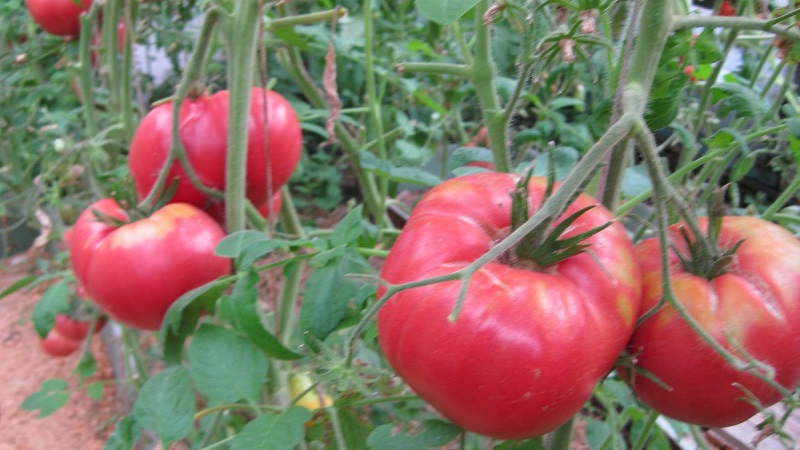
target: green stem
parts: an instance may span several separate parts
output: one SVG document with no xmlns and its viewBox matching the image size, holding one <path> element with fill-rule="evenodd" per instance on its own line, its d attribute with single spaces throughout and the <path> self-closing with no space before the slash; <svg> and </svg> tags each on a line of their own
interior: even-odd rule
<svg viewBox="0 0 800 450">
<path fill-rule="evenodd" d="M 381 207 L 382 201 L 374 177 L 361 168 L 359 161 L 359 145 L 342 123 L 337 121 L 335 125 L 335 134 L 349 160 L 359 182 L 368 211 L 375 217 L 386 213 Z M 296 48 L 292 47 L 287 51 L 278 53 L 278 62 L 285 68 L 293 80 L 315 108 L 323 109 L 328 107 L 326 100 L 305 68 L 303 59 Z"/>
<path fill-rule="evenodd" d="M 764 31 L 788 38 L 796 41 L 800 41 L 800 31 L 793 25 L 779 25 L 766 20 L 752 17 L 728 16 L 712 16 L 689 15 L 674 18 L 672 25 L 672 30 L 677 31 L 682 29 L 703 28 L 728 28 L 738 30 L 751 30 Z"/>
<path fill-rule="evenodd" d="M 649 439 L 651 434 L 652 430 L 656 423 L 656 421 L 660 415 L 656 410 L 649 410 L 645 420 L 644 424 L 638 437 L 631 450 L 642 450 Z"/>
<path fill-rule="evenodd" d="M 105 58 L 105 66 L 109 70 L 108 74 L 110 101 L 112 108 L 121 105 L 120 96 L 121 87 L 116 84 L 122 82 L 120 74 L 121 70 L 118 58 L 118 36 L 117 29 L 122 11 L 122 4 L 124 0 L 107 0 L 103 8 L 102 29 L 102 48 L 100 54 L 101 59 Z"/>
<path fill-rule="evenodd" d="M 372 0 L 364 0 L 364 14 L 365 55 L 366 87 L 370 121 L 373 128 L 373 133 L 377 142 L 377 156 L 384 161 L 388 160 L 387 146 L 384 137 L 384 131 L 381 110 L 381 101 L 377 93 L 375 81 L 375 64 L 373 50 L 373 25 Z M 389 177 L 381 177 L 378 186 L 379 210 L 385 212 L 389 186 Z M 380 230 L 384 228 L 386 214 L 381 214 L 376 217 L 376 224 Z"/>
<path fill-rule="evenodd" d="M 331 426 L 333 430 L 336 443 L 339 450 L 347 450 L 348 447 L 342 430 L 341 423 L 338 418 L 338 414 L 335 407 L 328 407 L 324 409 L 328 414 L 331 422 Z"/>
<path fill-rule="evenodd" d="M 481 111 L 486 122 L 488 140 L 496 170 L 500 172 L 510 172 L 510 155 L 507 147 L 508 133 L 504 110 L 501 108 L 495 80 L 497 68 L 493 59 L 489 26 L 483 22 L 483 17 L 490 4 L 489 0 L 481 0 L 476 7 L 475 14 L 475 50 L 474 59 L 469 66 L 470 78 L 475 87 L 479 99 Z"/>
<path fill-rule="evenodd" d="M 800 173 L 797 173 L 790 184 L 761 215 L 762 219 L 769 221 L 773 220 L 776 214 L 794 195 L 800 188 Z"/>
<path fill-rule="evenodd" d="M 100 7 L 98 3 L 94 3 L 88 12 L 80 16 L 81 26 L 81 31 L 79 41 L 79 80 L 87 132 L 88 136 L 93 137 L 98 133 L 98 124 L 92 86 L 91 42 L 93 24 L 99 12 Z"/>
<path fill-rule="evenodd" d="M 326 22 L 343 17 L 348 13 L 347 9 L 340 6 L 338 6 L 333 9 L 324 11 L 287 17 L 273 19 L 268 25 L 268 29 L 273 30 L 292 27 L 300 25 L 309 25 L 321 22 Z"/>
<path fill-rule="evenodd" d="M 191 89 L 204 72 L 206 57 L 215 27 L 220 17 L 219 9 L 211 9 L 206 14 L 201 30 L 195 43 L 193 51 L 184 69 L 180 83 L 172 100 L 172 115 L 171 146 L 164 165 L 159 173 L 153 186 L 148 194 L 140 203 L 140 207 L 144 209 L 151 209 L 163 192 L 166 184 L 167 176 L 176 158 L 182 165 L 189 178 L 195 186 L 203 192 L 208 193 L 208 189 L 197 178 L 190 164 L 180 141 L 180 113 L 183 102 Z"/>
<path fill-rule="evenodd" d="M 437 75 L 450 75 L 465 78 L 469 77 L 470 73 L 470 69 L 469 66 L 461 64 L 424 62 L 406 62 L 397 65 L 398 71 L 403 72 Z"/>
<path fill-rule="evenodd" d="M 575 419 L 575 417 L 572 417 L 564 424 L 555 430 L 550 434 L 550 440 L 548 450 L 569 450 L 571 446 L 572 437 Z"/>
<path fill-rule="evenodd" d="M 231 23 L 229 45 L 230 60 L 228 71 L 230 102 L 228 134 L 228 147 L 226 157 L 226 182 L 225 186 L 226 220 L 228 232 L 233 233 L 245 229 L 245 220 L 246 162 L 250 105 L 250 97 L 256 66 L 257 33 L 262 16 L 259 2 L 252 0 L 238 0 L 235 5 Z"/>
</svg>

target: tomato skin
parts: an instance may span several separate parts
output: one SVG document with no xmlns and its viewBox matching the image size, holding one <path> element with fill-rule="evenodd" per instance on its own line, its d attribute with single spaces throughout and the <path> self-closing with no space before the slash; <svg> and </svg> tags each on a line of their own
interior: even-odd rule
<svg viewBox="0 0 800 450">
<path fill-rule="evenodd" d="M 151 330 L 158 329 L 169 306 L 182 295 L 192 289 L 231 272 L 231 260 L 214 255 L 214 248 L 225 235 L 221 227 L 209 216 L 191 205 L 183 204 L 169 204 L 154 213 L 149 217 L 119 226 L 104 225 L 112 230 L 96 226 L 96 221 L 86 221 L 81 224 L 99 231 L 95 236 L 75 225 L 70 240 L 77 241 L 76 236 L 87 235 L 93 244 L 88 248 L 79 247 L 79 269 L 83 268 L 85 277 L 84 285 L 89 296 L 106 313 L 122 323 L 137 328 Z"/>
<path fill-rule="evenodd" d="M 389 363 L 414 391 L 448 418 L 469 431 L 501 439 L 519 439 L 545 434 L 567 421 L 584 405 L 596 383 L 610 371 L 633 330 L 640 303 L 640 278 L 633 254 L 633 246 L 621 224 L 617 222 L 587 240 L 592 252 L 571 257 L 541 272 L 514 266 L 504 261 L 488 263 L 471 277 L 461 313 L 453 323 L 449 319 L 461 287 L 458 281 L 444 282 L 403 291 L 390 298 L 378 312 L 378 337 Z M 519 178 L 507 173 L 483 172 L 454 178 L 432 189 L 419 201 L 384 263 L 380 278 L 393 285 L 454 272 L 478 258 L 509 233 L 511 201 L 510 194 Z M 582 232 L 614 220 L 613 215 L 600 205 L 581 216 L 564 236 Z M 529 184 L 531 213 L 540 208 L 547 181 L 534 177 Z M 569 208 L 566 215 L 598 202 L 583 194 Z"/>
<path fill-rule="evenodd" d="M 248 128 L 246 196 L 255 206 L 265 203 L 269 192 L 276 192 L 289 179 L 299 160 L 302 147 L 302 135 L 298 118 L 288 101 L 275 91 L 267 91 L 268 146 L 271 186 L 268 182 L 267 171 L 268 164 L 264 144 L 264 110 L 263 89 L 253 88 L 251 92 L 251 101 Z M 221 91 L 213 95 L 188 99 L 181 105 L 180 122 L 180 138 L 192 166 L 200 181 L 209 187 L 224 191 L 228 132 L 229 91 Z M 156 107 L 147 114 L 138 127 L 131 144 L 129 156 L 129 167 L 139 196 L 144 197 L 149 193 L 168 155 L 171 141 L 171 125 L 173 106 L 170 101 Z M 188 203 L 205 210 L 222 201 L 211 199 L 194 187 L 179 163 L 174 163 L 170 169 L 167 185 L 175 178 L 179 178 L 177 190 L 170 202 L 176 203 Z"/>
<path fill-rule="evenodd" d="M 40 348 L 48 354 L 55 357 L 65 357 L 77 351 L 81 347 L 82 341 L 69 338 L 59 333 L 56 329 L 52 329 L 44 339 L 40 339 Z"/>
<path fill-rule="evenodd" d="M 723 16 L 734 16 L 736 13 L 736 8 L 730 0 L 724 0 L 720 7 L 718 15 Z"/>
<path fill-rule="evenodd" d="M 744 238 L 726 274 L 710 280 L 687 273 L 674 253 L 670 254 L 673 286 L 676 296 L 703 328 L 728 350 L 741 356 L 737 348 L 744 349 L 754 358 L 775 368 L 776 382 L 791 390 L 800 386 L 800 242 L 791 233 L 776 225 L 753 217 L 724 217 L 719 243 L 724 250 Z M 709 427 L 731 426 L 745 421 L 759 411 L 743 399 L 745 395 L 738 385 L 755 395 L 765 408 L 781 399 L 781 394 L 752 375 L 737 370 L 728 364 L 686 324 L 673 307 L 666 305 L 636 329 L 629 346 L 637 367 L 649 371 L 672 389 L 668 390 L 642 376 L 631 377 L 621 370 L 636 394 L 643 402 L 664 415 L 686 422 Z M 637 245 L 637 256 L 643 271 L 643 312 L 655 306 L 662 294 L 662 282 L 659 245 L 656 239 L 648 239 Z M 681 224 L 669 228 L 670 242 L 686 255 L 687 246 L 679 231 Z M 700 225 L 705 229 L 707 220 L 703 218 Z"/>
<path fill-rule="evenodd" d="M 81 320 L 73 318 L 66 314 L 57 314 L 55 320 L 54 329 L 60 334 L 65 337 L 74 340 L 82 341 L 88 334 L 91 322 L 87 320 Z M 93 333 L 99 332 L 105 325 L 107 321 L 105 317 L 100 317 L 95 324 Z"/>
<path fill-rule="evenodd" d="M 107 198 L 95 202 L 82 212 L 73 226 L 66 232 L 64 237 L 70 256 L 70 265 L 78 281 L 78 291 L 84 291 L 81 297 L 87 297 L 86 287 L 88 276 L 89 263 L 94 252 L 101 241 L 114 231 L 116 227 L 97 219 L 96 213 L 124 222 L 128 220 L 128 216 L 120 206 L 113 199 Z"/>
<path fill-rule="evenodd" d="M 266 202 L 258 208 L 259 213 L 266 219 L 275 219 L 280 212 L 282 205 L 283 197 L 280 191 L 279 191 L 272 195 L 271 201 Z M 272 207 L 270 210 L 270 203 Z"/>
<path fill-rule="evenodd" d="M 77 36 L 80 32 L 80 15 L 91 7 L 92 0 L 81 0 L 79 6 L 72 0 L 26 0 L 25 3 L 28 10 L 34 20 L 47 32 L 54 35 L 63 36 Z"/>
</svg>

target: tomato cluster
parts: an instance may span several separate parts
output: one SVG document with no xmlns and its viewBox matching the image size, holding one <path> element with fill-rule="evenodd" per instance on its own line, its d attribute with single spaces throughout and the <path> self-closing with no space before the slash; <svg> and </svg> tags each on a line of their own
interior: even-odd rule
<svg viewBox="0 0 800 450">
<path fill-rule="evenodd" d="M 296 113 L 286 99 L 274 91 L 254 87 L 251 91 L 248 130 L 246 193 L 248 199 L 259 208 L 267 202 L 269 194 L 278 192 L 291 176 L 299 160 L 302 147 L 302 133 Z M 192 169 L 200 182 L 208 188 L 224 190 L 225 183 L 228 131 L 229 91 L 221 91 L 213 95 L 205 95 L 186 100 L 181 106 L 179 124 L 180 140 Z M 173 104 L 165 101 L 147 114 L 138 127 L 130 147 L 129 166 L 138 194 L 143 197 L 149 194 L 162 168 L 167 162 L 171 145 Z M 177 180 L 177 188 L 170 201 L 191 204 L 221 219 L 224 206 L 222 200 L 210 197 L 194 186 L 180 163 L 172 161 L 170 167 L 166 186 Z"/>
<path fill-rule="evenodd" d="M 79 319 L 68 314 L 58 314 L 55 318 L 54 326 L 48 333 L 45 338 L 40 340 L 40 346 L 45 352 L 52 356 L 59 357 L 66 356 L 73 353 L 79 349 L 82 343 L 89 333 L 92 321 Z M 106 322 L 105 317 L 100 317 L 96 322 L 92 332 L 97 333 L 105 326 Z"/>
<path fill-rule="evenodd" d="M 467 277 L 399 290 L 378 311 L 378 339 L 389 363 L 414 391 L 452 421 L 470 431 L 502 439 L 515 439 L 543 435 L 561 425 L 580 410 L 596 385 L 620 361 L 633 360 L 633 367 L 617 368 L 642 402 L 666 416 L 709 427 L 738 424 L 783 396 L 765 377 L 789 392 L 800 384 L 800 254 L 800 241 L 780 227 L 752 217 L 724 218 L 717 242 L 728 265 L 723 272 L 706 277 L 689 273 L 689 234 L 681 224 L 670 228 L 672 285 L 677 298 L 704 331 L 743 364 L 754 361 L 759 374 L 737 369 L 701 337 L 663 298 L 659 242 L 649 238 L 635 247 L 610 211 L 598 206 L 587 210 L 563 230 L 562 240 L 584 234 L 584 251 L 546 267 L 505 254 L 484 265 Z M 517 176 L 488 172 L 457 177 L 432 189 L 418 203 L 382 267 L 381 278 L 391 286 L 452 274 L 469 266 L 510 233 L 512 196 Z M 537 211 L 547 190 L 545 180 L 534 178 L 528 183 L 529 211 Z M 582 194 L 551 227 L 597 202 L 590 197 Z M 659 309 L 635 327 L 638 318 L 658 305 Z M 593 235 L 587 232 L 608 223 L 612 224 Z M 463 302 L 454 318 L 460 295 Z M 618 359 L 626 351 L 631 358 Z"/>
</svg>

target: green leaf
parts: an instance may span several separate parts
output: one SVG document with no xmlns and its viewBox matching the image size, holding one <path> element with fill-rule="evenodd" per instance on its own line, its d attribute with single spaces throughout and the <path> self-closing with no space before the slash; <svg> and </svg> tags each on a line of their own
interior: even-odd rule
<svg viewBox="0 0 800 450">
<path fill-rule="evenodd" d="M 94 382 L 89 385 L 87 389 L 87 395 L 91 398 L 95 400 L 99 400 L 103 397 L 104 387 L 103 382 Z"/>
<path fill-rule="evenodd" d="M 751 117 L 763 115 L 769 113 L 770 107 L 769 102 L 750 87 L 739 84 L 731 83 L 717 83 L 712 88 L 712 99 L 715 104 L 720 103 L 733 111 L 736 117 Z"/>
<path fill-rule="evenodd" d="M 449 156 L 447 162 L 448 170 L 452 171 L 458 168 L 464 167 L 467 164 L 473 162 L 493 162 L 493 157 L 490 149 L 479 147 L 461 147 L 454 150 Z"/>
<path fill-rule="evenodd" d="M 536 439 L 507 441 L 494 446 L 494 450 L 545 450 L 543 438 Z"/>
<path fill-rule="evenodd" d="M 582 99 L 570 97 L 557 97 L 550 102 L 550 108 L 555 110 L 568 107 L 572 107 L 581 108 L 585 107 L 585 103 Z"/>
<path fill-rule="evenodd" d="M 444 25 L 452 23 L 459 19 L 471 9 L 478 4 L 479 0 L 416 0 L 416 5 L 420 13 L 432 21 Z"/>
<path fill-rule="evenodd" d="M 322 341 L 329 335 L 346 316 L 350 301 L 358 296 L 359 284 L 345 275 L 356 273 L 361 274 L 370 272 L 370 268 L 362 256 L 353 251 L 349 250 L 342 253 L 340 257 L 327 260 L 325 265 L 319 266 L 310 276 L 306 283 L 300 315 L 300 327 L 303 332 L 309 334 Z"/>
<path fill-rule="evenodd" d="M 47 379 L 41 385 L 40 390 L 30 395 L 22 402 L 21 406 L 22 410 L 31 411 L 39 410 L 38 418 L 44 418 L 50 415 L 65 405 L 68 401 L 70 396 L 68 380 L 60 379 Z"/>
<path fill-rule="evenodd" d="M 34 275 L 30 275 L 21 278 L 16 281 L 9 286 L 0 293 L 0 299 L 6 297 L 30 284 L 38 278 Z"/>
<path fill-rule="evenodd" d="M 211 282 L 187 292 L 171 305 L 166 314 L 159 333 L 163 349 L 165 361 L 169 364 L 180 364 L 182 357 L 183 346 L 186 339 L 194 330 L 202 312 L 213 312 L 217 301 L 225 290 L 233 281 L 234 277 L 225 277 Z"/>
<path fill-rule="evenodd" d="M 331 242 L 333 246 L 347 246 L 355 244 L 364 232 L 363 221 L 363 206 L 359 205 L 352 210 L 343 218 L 338 222 L 330 238 Z"/>
<path fill-rule="evenodd" d="M 108 439 L 104 445 L 103 450 L 129 450 L 133 449 L 141 434 L 142 428 L 136 421 L 132 415 L 124 418 L 118 422 L 113 433 Z"/>
<path fill-rule="evenodd" d="M 740 159 L 734 164 L 729 173 L 729 183 L 735 183 L 743 179 L 748 172 L 752 169 L 755 163 L 755 155 L 751 153 Z"/>
<path fill-rule="evenodd" d="M 625 169 L 621 188 L 623 196 L 634 197 L 646 191 L 652 187 L 652 184 L 645 165 L 641 164 L 640 165 L 630 166 Z"/>
<path fill-rule="evenodd" d="M 197 389 L 208 397 L 212 403 L 231 403 L 244 400 L 257 405 L 261 399 L 261 391 L 267 372 L 267 359 L 255 345 L 226 328 L 208 324 L 203 324 L 194 335 L 188 353 L 189 368 Z"/>
<path fill-rule="evenodd" d="M 247 424 L 231 443 L 230 450 L 248 450 L 266 448 L 267 443 L 270 450 L 292 450 L 303 441 L 305 430 L 305 422 L 311 418 L 311 412 L 302 407 L 293 407 L 281 414 L 264 414 Z"/>
<path fill-rule="evenodd" d="M 133 417 L 142 427 L 154 431 L 161 441 L 164 448 L 185 437 L 192 431 L 194 422 L 194 415 L 196 411 L 195 395 L 191 384 L 192 380 L 187 369 L 180 366 L 175 366 L 166 369 L 150 378 L 142 387 L 135 402 L 133 409 Z"/>
<path fill-rule="evenodd" d="M 713 28 L 706 28 L 699 35 L 693 38 L 693 44 L 691 48 L 690 63 L 697 65 L 698 64 L 710 65 L 719 61 L 722 57 L 722 53 L 717 42 L 717 37 Z"/>
<path fill-rule="evenodd" d="M 556 180 L 563 179 L 577 162 L 580 156 L 578 151 L 571 147 L 559 147 L 552 150 L 552 158 L 555 171 Z M 550 154 L 544 153 L 536 157 L 534 169 L 534 175 L 539 176 L 547 176 L 550 169 Z"/>
<path fill-rule="evenodd" d="M 96 373 L 97 367 L 96 361 L 92 353 L 87 351 L 82 354 L 81 359 L 79 363 L 75 369 L 81 381 L 85 380 L 92 376 Z"/>
<path fill-rule="evenodd" d="M 56 315 L 63 313 L 68 313 L 70 308 L 69 301 L 69 296 L 73 292 L 66 279 L 59 282 L 48 287 L 32 311 L 32 321 L 36 332 L 42 338 L 46 337 L 47 333 L 53 328 Z"/>
<path fill-rule="evenodd" d="M 441 178 L 418 167 L 397 167 L 389 161 L 382 160 L 370 152 L 366 151 L 360 151 L 359 156 L 360 164 L 365 170 L 398 182 L 431 186 L 435 186 L 441 182 Z"/>
<path fill-rule="evenodd" d="M 462 433 L 461 429 L 451 423 L 440 420 L 423 420 L 421 430 L 414 430 L 413 435 L 408 431 L 394 434 L 395 425 L 391 424 L 385 424 L 375 429 L 368 437 L 367 442 L 370 447 L 376 450 L 413 450 L 428 449 L 432 447 L 437 447 L 445 445 L 455 439 Z"/>
<path fill-rule="evenodd" d="M 279 340 L 264 327 L 258 307 L 258 292 L 256 286 L 259 279 L 258 274 L 251 269 L 241 275 L 237 281 L 233 293 L 229 296 L 225 296 L 219 303 L 220 316 L 237 330 L 242 333 L 265 354 L 276 359 L 285 360 L 299 359 L 303 356 L 284 347 Z"/>
<path fill-rule="evenodd" d="M 220 256 L 238 259 L 238 267 L 250 267 L 258 260 L 262 258 L 276 249 L 290 246 L 292 244 L 297 245 L 297 242 L 271 238 L 260 231 L 248 230 L 237 232 L 225 237 L 217 246 L 215 252 Z"/>
</svg>

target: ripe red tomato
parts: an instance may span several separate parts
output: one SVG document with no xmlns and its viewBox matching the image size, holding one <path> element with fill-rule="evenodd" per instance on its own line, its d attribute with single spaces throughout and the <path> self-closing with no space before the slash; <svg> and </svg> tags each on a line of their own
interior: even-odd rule
<svg viewBox="0 0 800 450">
<path fill-rule="evenodd" d="M 62 357 L 70 355 L 79 349 L 82 343 L 81 340 L 77 340 L 69 338 L 61 334 L 54 328 L 47 335 L 44 339 L 40 339 L 40 347 L 48 354 L 55 357 Z"/>
<path fill-rule="evenodd" d="M 214 255 L 214 249 L 225 233 L 211 217 L 191 205 L 183 204 L 169 204 L 146 218 L 119 226 L 97 222 L 91 209 L 115 216 L 121 211 L 113 200 L 106 199 L 97 202 L 84 211 L 69 235 L 68 242 L 73 269 L 94 302 L 105 312 L 119 321 L 133 327 L 153 330 L 158 329 L 169 306 L 183 294 L 230 272 L 230 260 Z"/>
<path fill-rule="evenodd" d="M 266 202 L 258 208 L 261 215 L 266 219 L 275 219 L 280 212 L 282 205 L 283 199 L 282 195 L 280 191 L 279 191 L 272 195 L 271 201 Z M 270 205 L 273 207 L 270 209 Z"/>
<path fill-rule="evenodd" d="M 264 90 L 254 87 L 251 91 L 251 103 L 248 128 L 247 169 L 246 195 L 255 206 L 266 203 L 268 192 L 276 192 L 289 179 L 299 160 L 302 144 L 302 135 L 298 119 L 291 105 L 278 92 L 266 91 L 269 145 L 266 151 L 264 143 Z M 180 138 L 192 166 L 199 179 L 208 187 L 224 190 L 225 180 L 228 127 L 229 91 L 222 91 L 210 96 L 188 99 L 182 104 L 180 118 Z M 172 102 L 167 102 L 156 107 L 146 115 L 138 127 L 130 147 L 129 166 L 139 196 L 144 197 L 150 192 L 161 168 L 165 163 L 170 148 L 171 138 Z M 176 203 L 189 203 L 202 209 L 207 210 L 220 201 L 213 200 L 194 187 L 178 162 L 171 166 L 167 185 L 175 178 L 179 180 L 177 190 L 170 201 Z M 268 182 L 268 166 L 271 177 L 271 186 Z"/>
<path fill-rule="evenodd" d="M 91 324 L 89 320 L 82 320 L 74 318 L 66 314 L 58 314 L 55 319 L 54 329 L 61 335 L 70 339 L 81 341 L 86 338 Z M 99 332 L 106 324 L 106 317 L 100 317 L 95 324 L 93 333 Z"/>
<path fill-rule="evenodd" d="M 790 390 L 800 386 L 800 254 L 800 242 L 791 233 L 776 225 L 753 217 L 725 217 L 719 242 L 723 250 L 744 239 L 726 273 L 710 280 L 687 272 L 674 253 L 670 254 L 673 288 L 676 296 L 698 323 L 725 348 L 743 358 L 742 349 L 753 358 L 775 368 L 775 381 Z M 671 389 L 666 389 L 643 376 L 628 377 L 633 390 L 642 401 L 664 415 L 693 424 L 712 427 L 730 426 L 745 421 L 758 410 L 744 399 L 751 393 L 765 408 L 781 399 L 779 392 L 754 376 L 737 370 L 728 364 L 687 325 L 672 306 L 665 306 L 637 328 L 629 344 L 636 366 L 653 374 Z M 659 245 L 656 239 L 648 239 L 637 246 L 637 256 L 643 272 L 643 312 L 655 306 L 662 295 L 662 282 Z M 686 256 L 687 245 L 680 232 L 682 224 L 669 228 L 670 244 Z"/>
<path fill-rule="evenodd" d="M 719 13 L 720 16 L 734 16 L 736 13 L 736 8 L 730 0 L 724 0 L 720 6 Z"/>
<path fill-rule="evenodd" d="M 613 366 L 633 330 L 640 304 L 640 275 L 634 259 L 633 246 L 620 222 L 615 222 L 586 241 L 589 251 L 569 258 L 553 266 L 536 270 L 533 266 L 506 256 L 484 266 L 471 277 L 462 311 L 455 321 L 448 320 L 462 285 L 455 280 L 402 291 L 389 299 L 377 314 L 379 342 L 390 364 L 414 391 L 452 421 L 470 431 L 502 439 L 516 439 L 542 435 L 563 424 L 585 404 L 597 382 L 604 377 Z M 384 263 L 380 278 L 391 284 L 404 283 L 453 272 L 473 262 L 508 234 L 511 223 L 511 196 L 519 177 L 507 173 L 485 172 L 456 177 L 435 187 L 419 201 Z M 578 218 L 563 237 L 581 233 L 615 220 L 611 212 L 599 205 Z M 532 178 L 529 185 L 531 212 L 539 209 L 547 184 L 543 178 Z M 565 217 L 598 202 L 583 194 L 569 208 Z"/>
<path fill-rule="evenodd" d="M 80 14 L 88 10 L 91 6 L 93 0 L 81 0 L 77 2 L 74 0 L 25 0 L 25 3 L 33 19 L 48 33 L 61 36 L 77 36 L 80 32 Z"/>
</svg>

